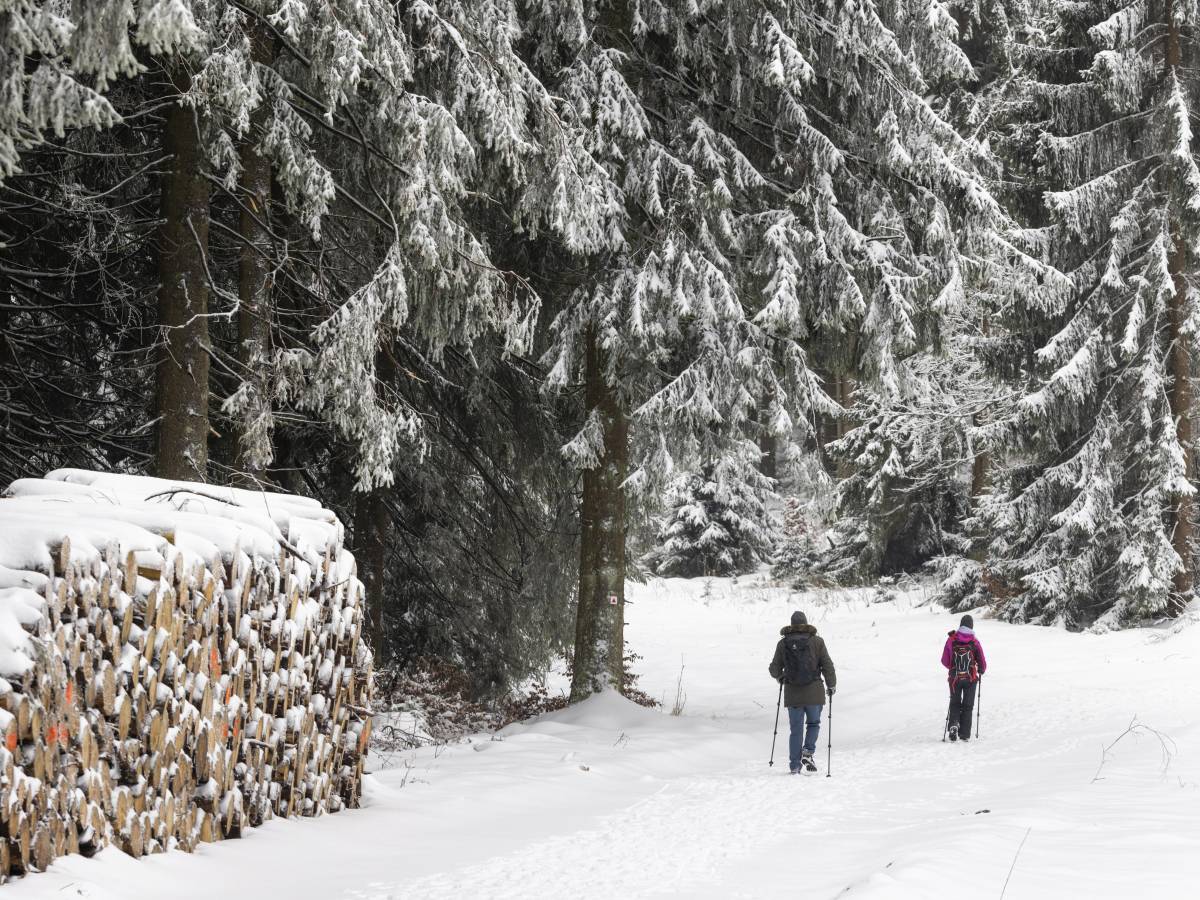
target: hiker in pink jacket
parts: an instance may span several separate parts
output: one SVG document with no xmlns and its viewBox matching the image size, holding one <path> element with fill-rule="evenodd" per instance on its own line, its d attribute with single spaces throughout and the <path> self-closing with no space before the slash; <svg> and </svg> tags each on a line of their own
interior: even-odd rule
<svg viewBox="0 0 1200 900">
<path fill-rule="evenodd" d="M 971 734 L 971 721 L 979 679 L 986 672 L 987 664 L 983 649 L 973 630 L 973 617 L 968 614 L 962 617 L 958 630 L 949 632 L 942 654 L 942 665 L 947 668 L 950 691 L 950 702 L 947 720 L 948 735 L 951 741 L 969 741 Z"/>
</svg>

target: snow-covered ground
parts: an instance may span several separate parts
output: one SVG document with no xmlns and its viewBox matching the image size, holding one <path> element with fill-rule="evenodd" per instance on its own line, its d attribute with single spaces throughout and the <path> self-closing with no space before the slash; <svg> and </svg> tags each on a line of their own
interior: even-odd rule
<svg viewBox="0 0 1200 900">
<path fill-rule="evenodd" d="M 991 668 L 982 693 L 982 737 L 968 745 L 941 743 L 946 700 L 940 648 L 957 617 L 921 604 L 919 590 L 888 603 L 871 603 L 870 592 L 789 597 L 750 578 L 734 584 L 676 581 L 632 587 L 629 634 L 647 693 L 666 700 L 663 711 L 643 709 L 608 695 L 471 743 L 410 752 L 394 767 L 369 778 L 366 809 L 312 821 L 272 822 L 245 839 L 135 862 L 110 849 L 94 860 L 72 857 L 3 890 L 11 898 L 328 898 L 624 898 L 669 895 L 692 897 L 918 898 L 955 896 L 1024 898 L 1191 897 L 1200 878 L 1200 735 L 1196 717 L 1200 627 L 1089 635 L 975 619 Z M 821 735 L 820 776 L 786 775 L 786 715 L 773 769 L 768 768 L 777 687 L 765 671 L 781 626 L 795 606 L 805 608 L 826 639 L 840 677 L 833 713 L 832 777 L 825 778 L 825 734 Z M 686 702 L 681 716 L 671 716 L 681 669 Z M 1144 727 L 1120 737 L 1135 718 Z"/>
</svg>

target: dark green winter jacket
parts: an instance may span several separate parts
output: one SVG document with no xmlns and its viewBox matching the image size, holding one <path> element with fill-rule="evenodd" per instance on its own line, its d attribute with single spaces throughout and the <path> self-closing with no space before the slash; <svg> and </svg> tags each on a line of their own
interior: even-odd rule
<svg viewBox="0 0 1200 900">
<path fill-rule="evenodd" d="M 784 684 L 784 705 L 790 707 L 809 705 L 824 705 L 826 695 L 826 688 L 832 689 L 836 687 L 836 672 L 823 639 L 817 635 L 817 629 L 808 623 L 803 625 L 788 625 L 781 629 L 781 634 L 784 638 L 793 634 L 811 634 L 811 647 L 817 659 L 820 676 L 808 685 Z M 782 638 L 777 645 L 774 657 L 769 668 L 771 676 L 778 681 L 783 676 L 784 642 Z"/>
</svg>

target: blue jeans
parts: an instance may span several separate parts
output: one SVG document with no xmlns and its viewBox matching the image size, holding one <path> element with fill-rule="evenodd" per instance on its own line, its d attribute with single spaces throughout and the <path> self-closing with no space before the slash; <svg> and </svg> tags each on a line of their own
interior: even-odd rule
<svg viewBox="0 0 1200 900">
<path fill-rule="evenodd" d="M 811 755 L 815 752 L 820 726 L 823 704 L 812 704 L 798 707 L 788 707 L 789 722 L 790 726 L 789 753 L 790 768 L 795 769 L 800 766 L 802 743 L 804 754 Z"/>
</svg>

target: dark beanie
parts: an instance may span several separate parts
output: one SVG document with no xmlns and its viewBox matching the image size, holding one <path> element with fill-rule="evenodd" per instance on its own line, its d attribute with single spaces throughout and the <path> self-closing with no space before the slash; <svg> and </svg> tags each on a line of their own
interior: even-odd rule
<svg viewBox="0 0 1200 900">
<path fill-rule="evenodd" d="M 800 611 L 795 611 L 791 616 L 791 624 L 794 626 L 803 625 L 807 624 L 807 619 L 805 614 Z"/>
<path fill-rule="evenodd" d="M 960 622 L 960 627 L 965 627 L 973 629 L 973 617 L 969 614 L 965 614 L 962 618 Z"/>
</svg>

